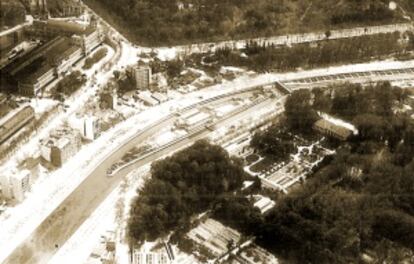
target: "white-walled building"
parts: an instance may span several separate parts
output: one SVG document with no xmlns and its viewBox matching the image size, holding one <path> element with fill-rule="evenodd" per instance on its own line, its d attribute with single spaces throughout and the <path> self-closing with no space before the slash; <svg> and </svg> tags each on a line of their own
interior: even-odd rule
<svg viewBox="0 0 414 264">
<path fill-rule="evenodd" d="M 78 130 L 81 135 L 83 139 L 90 140 L 95 140 L 99 135 L 100 130 L 99 127 L 99 121 L 97 117 L 93 116 L 86 115 L 84 116 L 78 116 L 74 117 L 69 120 L 69 124 L 73 129 Z"/>
<path fill-rule="evenodd" d="M 79 133 L 67 127 L 63 127 L 52 132 L 49 137 L 41 142 L 41 154 L 42 158 L 49 162 L 57 167 L 61 167 L 64 163 L 78 152 L 81 146 L 81 137 Z"/>
<path fill-rule="evenodd" d="M 275 202 L 269 198 L 261 195 L 255 195 L 254 197 L 253 195 L 254 206 L 258 208 L 261 212 L 263 214 L 267 212 L 272 209 L 275 205 Z"/>
<path fill-rule="evenodd" d="M 17 172 L 6 175 L 1 176 L 0 179 L 1 195 L 4 199 L 8 200 L 12 200 L 16 202 L 22 202 L 25 197 L 25 193 L 29 191 L 31 186 L 31 172 L 28 170 L 23 170 L 18 172 Z"/>
<path fill-rule="evenodd" d="M 95 140 L 99 135 L 99 125 L 98 120 L 96 117 L 90 116 L 85 116 L 83 120 L 83 130 L 81 133 L 84 138 L 90 140 Z"/>
</svg>

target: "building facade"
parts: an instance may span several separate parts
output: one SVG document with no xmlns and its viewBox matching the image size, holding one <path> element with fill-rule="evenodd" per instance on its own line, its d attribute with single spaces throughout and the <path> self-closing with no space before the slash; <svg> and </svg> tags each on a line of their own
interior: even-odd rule
<svg viewBox="0 0 414 264">
<path fill-rule="evenodd" d="M 82 34 L 78 34 L 77 36 L 74 36 L 74 42 L 82 48 L 83 53 L 85 56 L 90 54 L 94 49 L 100 45 L 103 41 L 102 37 L 100 33 L 97 29 L 93 27 L 89 27 L 89 28 L 85 30 Z"/>
<path fill-rule="evenodd" d="M 7 200 L 11 200 L 17 202 L 21 202 L 25 199 L 25 194 L 30 190 L 31 186 L 31 174 L 29 170 L 24 170 L 19 172 L 13 173 L 9 175 L 4 175 L 0 178 L 1 194 L 3 198 Z"/>
<path fill-rule="evenodd" d="M 83 56 L 82 50 L 80 47 L 76 46 L 72 46 L 72 47 L 65 51 L 62 55 L 57 58 L 55 69 L 56 76 L 60 76 L 70 70 Z"/>
<path fill-rule="evenodd" d="M 148 90 L 150 87 L 151 82 L 152 74 L 151 68 L 148 66 L 138 66 L 136 67 L 132 67 L 128 69 L 127 68 L 127 73 L 134 81 L 136 85 L 136 89 L 139 90 Z"/>
<path fill-rule="evenodd" d="M 55 69 L 49 65 L 46 64 L 40 68 L 37 72 L 18 81 L 18 90 L 19 94 L 30 97 L 38 96 L 41 92 L 43 87 L 47 86 L 50 83 L 56 79 Z"/>
</svg>

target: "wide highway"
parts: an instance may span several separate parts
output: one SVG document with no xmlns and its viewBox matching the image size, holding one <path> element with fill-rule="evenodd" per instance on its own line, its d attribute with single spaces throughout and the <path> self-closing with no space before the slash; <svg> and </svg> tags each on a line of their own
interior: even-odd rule
<svg viewBox="0 0 414 264">
<path fill-rule="evenodd" d="M 123 155 L 135 146 L 141 143 L 167 126 L 171 126 L 177 119 L 177 115 L 171 114 L 149 126 L 112 151 L 90 174 L 31 234 L 24 242 L 17 247 L 14 251 L 4 262 L 9 264 L 42 263 L 46 263 L 69 238 L 103 201 L 120 183 L 129 172 L 138 167 L 151 162 L 173 151 L 181 148 L 200 138 L 205 137 L 210 131 L 201 126 L 198 130 L 190 131 L 188 136 L 159 148 L 142 159 L 135 163 L 118 172 L 112 177 L 106 177 L 106 172 L 111 165 L 121 159 Z M 179 112 L 184 112 L 201 105 L 206 105 L 228 99 L 245 93 L 249 93 L 258 90 L 260 87 L 250 87 L 243 90 L 222 95 L 205 100 L 197 104 L 184 108 Z M 260 103 L 247 108 L 246 107 L 240 108 L 240 114 L 263 105 Z M 235 118 L 239 113 L 235 112 L 229 117 L 224 117 L 220 122 L 227 122 L 231 118 Z"/>
</svg>

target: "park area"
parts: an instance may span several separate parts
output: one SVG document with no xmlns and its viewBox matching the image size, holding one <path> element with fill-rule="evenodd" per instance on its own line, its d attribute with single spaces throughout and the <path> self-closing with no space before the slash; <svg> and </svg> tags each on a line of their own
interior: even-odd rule
<svg viewBox="0 0 414 264">
<path fill-rule="evenodd" d="M 293 148 L 291 153 L 284 159 L 278 159 L 273 156 L 256 153 L 251 154 L 245 158 L 245 170 L 251 175 L 261 178 L 262 184 L 265 187 L 276 190 L 280 190 L 286 193 L 296 182 L 304 181 L 306 177 L 312 170 L 316 166 L 322 161 L 325 156 L 334 153 L 330 149 L 325 146 L 325 139 L 307 139 L 297 136 L 290 135 L 290 139 L 292 140 L 294 148 Z"/>
</svg>

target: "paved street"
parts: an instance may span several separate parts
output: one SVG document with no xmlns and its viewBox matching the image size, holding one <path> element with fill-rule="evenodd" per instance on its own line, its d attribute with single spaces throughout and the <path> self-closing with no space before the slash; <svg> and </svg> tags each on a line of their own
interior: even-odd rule
<svg viewBox="0 0 414 264">
<path fill-rule="evenodd" d="M 188 136 L 162 147 L 130 166 L 125 167 L 112 177 L 106 177 L 106 171 L 111 165 L 120 159 L 129 149 L 142 142 L 163 128 L 173 124 L 177 116 L 171 115 L 145 129 L 121 147 L 117 149 L 108 157 L 99 164 L 82 184 L 77 187 L 48 218 L 44 220 L 28 239 L 23 243 L 6 259 L 5 263 L 13 264 L 16 263 L 44 263 L 52 257 L 60 245 L 64 244 L 67 240 L 92 213 L 112 191 L 116 188 L 125 176 L 134 169 L 151 162 L 163 156 L 187 146 L 199 139 L 207 136 L 211 131 L 202 126 L 190 132 Z M 217 125 L 223 125 L 233 119 L 241 118 L 247 112 L 253 111 L 259 107 L 269 107 L 269 99 L 261 103 L 248 108 L 244 108 L 239 112 L 235 113 L 230 116 L 218 121 Z M 212 99 L 206 100 L 203 104 L 221 101 L 227 96 L 219 96 Z M 234 96 L 236 93 L 230 93 L 227 98 Z M 187 110 L 192 109 L 189 106 Z"/>
</svg>

